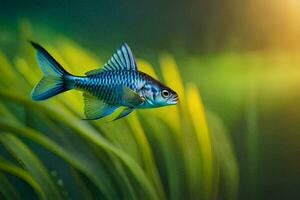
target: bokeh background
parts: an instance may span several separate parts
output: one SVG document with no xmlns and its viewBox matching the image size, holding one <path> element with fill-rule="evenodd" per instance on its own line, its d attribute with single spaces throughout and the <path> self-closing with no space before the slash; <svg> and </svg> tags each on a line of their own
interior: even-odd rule
<svg viewBox="0 0 300 200">
<path fill-rule="evenodd" d="M 1 83 L 0 88 L 1 116 L 0 125 L 1 174 L 2 184 L 1 197 L 7 198 L 20 193 L 19 198 L 30 199 L 36 194 L 35 198 L 42 198 L 48 183 L 58 190 L 57 195 L 72 199 L 89 198 L 99 198 L 128 199 L 144 197 L 147 186 L 137 189 L 141 182 L 133 177 L 143 176 L 152 185 L 157 196 L 149 195 L 149 199 L 181 199 L 185 197 L 191 199 L 300 199 L 300 193 L 300 25 L 300 0 L 235 0 L 139 1 L 135 0 L 121 1 L 40 1 L 36 0 L 20 1 L 10 1 L 0 0 L 0 53 Z M 80 94 L 64 94 L 55 100 L 39 103 L 31 102 L 29 95 L 33 85 L 41 76 L 34 58 L 34 52 L 26 40 L 33 40 L 42 44 L 70 71 L 79 74 L 102 65 L 123 41 L 127 41 L 143 69 L 180 90 L 182 101 L 179 108 L 160 108 L 160 112 L 142 111 L 114 125 L 108 125 L 106 121 L 88 122 L 78 122 L 82 107 Z M 56 142 L 69 153 L 71 158 L 62 161 L 26 137 L 19 136 L 14 123 L 35 130 Z M 94 145 L 92 136 L 86 148 L 85 134 L 74 134 L 72 122 L 82 124 L 76 131 L 87 134 L 80 127 L 95 130 L 95 137 L 103 137 L 113 150 Z M 90 181 L 96 170 L 90 170 L 99 165 L 105 168 L 95 176 L 104 177 L 111 182 L 105 190 L 98 179 Z M 44 167 L 42 171 L 50 176 L 44 180 L 38 180 L 40 166 L 30 166 L 32 153 Z M 89 168 L 77 164 L 79 157 L 84 160 L 91 150 L 93 154 L 86 163 L 98 162 Z M 27 182 L 20 173 L 35 180 L 37 187 Z M 70 98 L 79 99 L 70 106 L 66 105 Z M 8 163 L 22 171 L 8 170 Z M 133 174 L 138 165 L 142 175 Z M 48 126 L 60 133 L 53 136 Z M 151 124 L 162 123 L 158 131 Z M 64 114 L 55 110 L 62 107 L 66 110 Z M 174 123 L 180 121 L 180 127 L 171 127 Z M 71 186 L 74 178 L 78 181 L 77 186 Z M 14 150 L 14 146 L 20 146 L 20 150 Z M 130 150 L 129 145 L 138 146 Z M 199 143 L 192 143 L 196 137 Z M 134 161 L 137 165 L 126 164 Z M 62 164 L 53 165 L 54 161 Z M 126 161 L 127 156 L 133 159 Z M 146 155 L 148 159 L 140 159 Z"/>
</svg>

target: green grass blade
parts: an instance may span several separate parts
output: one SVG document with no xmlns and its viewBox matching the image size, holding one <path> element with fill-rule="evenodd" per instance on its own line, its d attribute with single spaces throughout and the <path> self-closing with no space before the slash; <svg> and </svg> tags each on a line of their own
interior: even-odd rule
<svg viewBox="0 0 300 200">
<path fill-rule="evenodd" d="M 158 199 L 156 191 L 143 170 L 130 156 L 118 148 L 114 146 L 104 138 L 92 127 L 87 123 L 69 114 L 63 112 L 54 108 L 50 108 L 44 105 L 39 104 L 31 101 L 17 94 L 7 91 L 0 89 L 0 97 L 23 105 L 28 108 L 41 112 L 56 119 L 60 121 L 70 128 L 76 132 L 81 136 L 105 151 L 114 155 L 119 158 L 132 174 L 134 179 L 136 180 L 147 195 L 152 199 Z"/>
<path fill-rule="evenodd" d="M 191 84 L 187 88 L 187 98 L 188 108 L 190 113 L 191 121 L 192 121 L 198 143 L 197 145 L 199 149 L 201 162 L 202 171 L 201 175 L 204 183 L 202 186 L 203 192 L 203 199 L 212 199 L 214 180 L 214 175 L 215 169 L 214 162 L 215 160 L 211 138 L 211 134 L 210 134 L 206 120 L 204 108 L 201 98 L 195 85 Z"/>
<path fill-rule="evenodd" d="M 71 168 L 71 173 L 75 180 L 77 186 L 78 185 L 80 189 L 80 192 L 85 200 L 92 200 L 93 198 L 92 192 L 89 189 L 87 185 L 84 181 L 81 176 L 76 170 L 72 169 Z"/>
<path fill-rule="evenodd" d="M 144 167 L 145 165 L 146 170 L 145 170 L 148 175 L 152 180 L 153 182 L 160 199 L 166 199 L 163 189 L 159 175 L 157 171 L 156 165 L 154 160 L 153 157 L 152 151 L 148 141 L 145 135 L 144 130 L 137 117 L 133 113 L 132 115 L 128 117 L 128 122 L 131 128 L 136 140 L 139 145 L 139 150 L 141 151 L 141 155 L 143 155 Z"/>
<path fill-rule="evenodd" d="M 2 158 L 0 156 L 0 170 L 13 175 L 23 180 L 31 186 L 39 197 L 44 200 L 46 199 L 46 195 L 37 181 L 33 178 L 31 174 L 21 168 L 14 165 L 6 161 Z"/>
<path fill-rule="evenodd" d="M 72 152 L 68 151 L 57 144 L 50 139 L 44 136 L 43 134 L 31 129 L 19 124 L 14 121 L 6 119 L 0 118 L 0 128 L 7 131 L 22 135 L 41 145 L 41 146 L 45 148 L 62 158 L 85 175 L 94 182 L 94 183 L 104 195 L 108 199 L 118 198 L 114 190 L 111 182 L 99 165 L 95 165 L 95 162 L 93 163 L 88 162 L 88 160 Z"/>
<path fill-rule="evenodd" d="M 3 173 L 0 173 L 0 192 L 4 198 L 5 197 L 7 199 L 12 199 L 17 200 L 21 199 L 16 189 L 15 188 L 4 175 Z"/>
<path fill-rule="evenodd" d="M 47 198 L 54 199 L 63 199 L 63 198 L 59 190 L 54 182 L 51 178 L 48 172 L 48 171 L 43 164 L 38 158 L 21 140 L 14 136 L 15 135 L 5 133 L 1 133 L 0 136 L 0 140 L 1 142 L 16 159 L 22 163 L 23 167 L 31 173 L 34 178 L 39 184 L 41 186 L 47 197 Z"/>
<path fill-rule="evenodd" d="M 221 120 L 216 116 L 212 113 L 208 113 L 208 121 L 211 128 L 212 137 L 217 158 L 218 162 L 220 177 L 220 183 L 223 188 L 224 192 L 224 199 L 233 200 L 238 199 L 239 181 L 239 169 L 237 160 L 233 150 L 231 142 L 228 136 L 225 128 Z"/>
<path fill-rule="evenodd" d="M 156 153 L 162 157 L 155 162 L 160 162 L 157 164 L 161 170 L 161 176 L 166 176 L 166 183 L 164 186 L 167 193 L 167 199 L 171 199 L 174 200 L 183 198 L 184 196 L 180 194 L 184 193 L 181 183 L 183 182 L 182 178 L 182 163 L 183 161 L 181 153 L 178 150 L 179 146 L 177 146 L 175 140 L 176 136 L 169 132 L 170 128 L 166 124 L 151 115 L 144 118 L 146 130 L 149 130 L 149 136 L 147 135 L 150 139 L 148 139 L 152 141 L 151 145 L 155 148 Z M 152 126 L 153 123 L 156 126 Z"/>
</svg>

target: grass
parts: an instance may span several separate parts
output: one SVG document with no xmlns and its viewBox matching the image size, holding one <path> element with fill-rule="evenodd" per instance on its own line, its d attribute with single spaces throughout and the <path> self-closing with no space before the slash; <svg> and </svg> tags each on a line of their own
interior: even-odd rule
<svg viewBox="0 0 300 200">
<path fill-rule="evenodd" d="M 217 199 L 221 194 L 224 199 L 233 199 L 237 197 L 239 176 L 237 164 L 230 140 L 220 119 L 214 114 L 207 115 L 197 88 L 193 83 L 184 84 L 178 70 L 177 64 L 172 55 L 168 54 L 161 54 L 159 59 L 161 76 L 166 84 L 178 91 L 181 100 L 179 106 L 167 107 L 158 109 L 138 111 L 121 120 L 114 122 L 110 122 L 110 118 L 96 121 L 82 121 L 82 114 L 83 103 L 81 93 L 74 91 L 68 92 L 43 102 L 33 102 L 30 98 L 30 91 L 41 75 L 35 60 L 33 49 L 23 39 L 20 43 L 20 51 L 10 60 L 0 51 L 0 72 L 2 76 L 0 83 L 0 173 L 1 185 L 0 194 L 7 199 L 11 199 L 17 196 L 25 196 L 30 200 L 35 193 L 35 198 L 44 199 L 142 199 Z M 101 65 L 101 61 L 94 55 L 74 42 L 62 37 L 57 37 L 56 44 L 45 44 L 47 48 L 67 70 L 75 74 L 82 74 L 91 69 Z M 138 59 L 138 65 L 140 70 L 157 77 L 155 71 L 148 62 Z M 25 39 L 32 38 L 27 26 L 22 25 L 21 32 L 21 38 Z M 23 184 L 29 186 L 30 190 L 24 192 L 20 188 Z M 220 185 L 225 185 L 227 189 L 220 194 Z"/>
</svg>

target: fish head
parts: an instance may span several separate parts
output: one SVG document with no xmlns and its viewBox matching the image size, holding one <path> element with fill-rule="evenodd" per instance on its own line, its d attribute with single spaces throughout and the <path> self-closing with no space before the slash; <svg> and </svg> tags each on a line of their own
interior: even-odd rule
<svg viewBox="0 0 300 200">
<path fill-rule="evenodd" d="M 143 97 L 145 100 L 143 106 L 143 107 L 148 108 L 159 107 L 163 106 L 174 105 L 178 103 L 179 99 L 178 95 L 175 91 L 156 80 L 154 79 L 152 80 L 147 82 L 144 86 L 141 92 Z"/>
</svg>

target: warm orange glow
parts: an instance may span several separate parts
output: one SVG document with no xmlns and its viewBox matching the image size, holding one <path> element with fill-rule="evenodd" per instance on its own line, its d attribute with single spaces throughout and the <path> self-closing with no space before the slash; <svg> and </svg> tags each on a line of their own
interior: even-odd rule
<svg viewBox="0 0 300 200">
<path fill-rule="evenodd" d="M 287 1 L 280 0 L 282 1 L 277 1 L 275 14 L 277 15 L 274 20 L 277 26 L 278 33 L 276 35 L 276 39 L 280 42 L 287 47 L 292 48 L 294 48 L 296 44 L 299 44 L 300 38 L 300 1 L 298 0 L 285 0 Z"/>
<path fill-rule="evenodd" d="M 291 9 L 295 10 L 295 12 L 296 10 L 298 14 L 300 10 L 300 1 L 298 0 L 286 0 L 288 1 L 283 1 L 288 5 L 286 6 L 291 7 Z"/>
<path fill-rule="evenodd" d="M 252 0 L 247 9 L 248 15 L 248 19 L 247 26 L 249 26 L 249 30 L 251 33 L 251 37 L 256 37 L 262 40 L 261 42 L 277 49 L 283 48 L 289 50 L 295 49 L 299 49 L 300 37 L 300 0 Z"/>
</svg>

